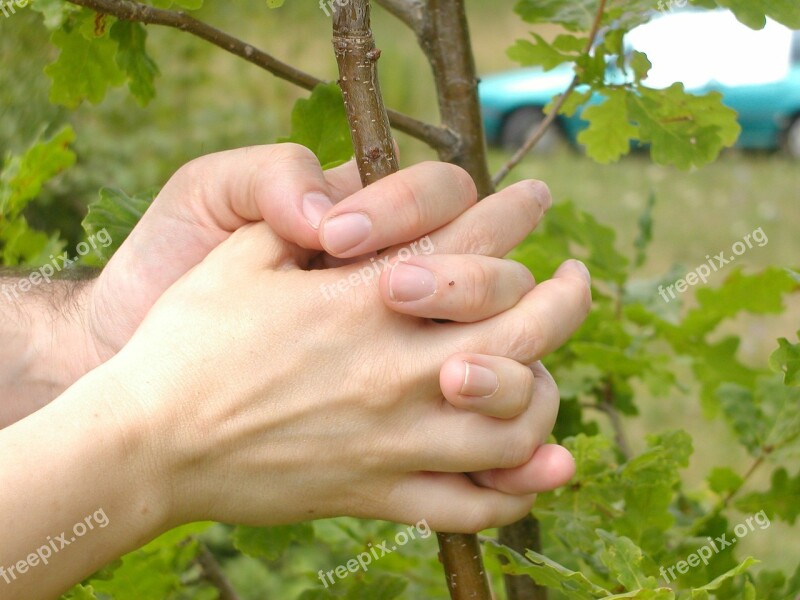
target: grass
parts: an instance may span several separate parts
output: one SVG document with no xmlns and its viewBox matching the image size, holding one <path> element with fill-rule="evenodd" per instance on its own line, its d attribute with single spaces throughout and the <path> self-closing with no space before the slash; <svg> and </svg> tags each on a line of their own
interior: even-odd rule
<svg viewBox="0 0 800 600">
<path fill-rule="evenodd" d="M 158 98 L 146 108 L 137 107 L 124 90 L 113 91 L 100 107 L 82 106 L 71 114 L 47 103 L 48 83 L 40 71 L 56 55 L 37 16 L 26 10 L 0 22 L 0 53 L 5 61 L 0 76 L 0 152 L 24 148 L 43 127 L 51 131 L 67 121 L 77 129 L 79 166 L 47 191 L 43 210 L 32 216 L 43 226 L 58 227 L 74 238 L 85 206 L 103 184 L 120 187 L 131 193 L 161 185 L 177 167 L 195 156 L 226 148 L 271 142 L 287 132 L 292 102 L 305 94 L 239 60 L 179 32 L 150 27 L 151 52 L 161 68 Z M 774 265 L 797 266 L 800 255 L 800 166 L 775 155 L 727 153 L 715 164 L 690 174 L 652 165 L 644 155 L 635 155 L 615 165 L 600 166 L 576 153 L 563 150 L 552 155 L 528 157 L 508 181 L 526 177 L 546 180 L 558 202 L 569 198 L 617 231 L 619 248 L 630 248 L 636 233 L 636 222 L 650 193 L 656 194 L 655 232 L 648 263 L 641 269 L 641 276 L 660 274 L 679 263 L 687 272 L 761 226 L 770 243 L 747 252 L 739 261 L 748 270 Z M 284 8 L 271 12 L 261 3 L 238 1 L 207 4 L 202 17 L 325 79 L 335 78 L 328 22 L 313 2 L 288 2 Z M 384 56 L 381 62 L 382 85 L 388 105 L 421 118 L 436 121 L 436 105 L 428 68 L 412 36 L 381 11 L 375 11 L 375 32 Z M 703 421 L 694 396 L 685 395 L 665 404 L 644 401 L 644 418 L 630 430 L 636 440 L 646 432 L 669 427 L 688 427 L 698 445 L 689 479 L 700 480 L 709 464 L 729 464 L 743 472 L 742 457 L 720 424 Z M 503 50 L 516 38 L 524 36 L 527 28 L 511 13 L 512 0 L 470 1 L 469 6 L 480 73 L 513 67 Z M 800 302 L 795 300 L 787 313 L 775 318 L 741 318 L 734 327 L 743 338 L 742 357 L 748 363 L 763 365 L 778 336 L 793 336 L 800 322 Z M 773 524 L 770 534 L 753 535 L 747 542 L 769 567 L 794 568 L 793 557 L 773 541 L 793 539 L 789 529 Z M 430 150 L 403 135 L 399 137 L 405 165 L 434 157 Z M 495 170 L 507 156 L 494 151 L 490 161 Z M 724 274 L 718 274 L 709 284 L 718 285 Z"/>
</svg>

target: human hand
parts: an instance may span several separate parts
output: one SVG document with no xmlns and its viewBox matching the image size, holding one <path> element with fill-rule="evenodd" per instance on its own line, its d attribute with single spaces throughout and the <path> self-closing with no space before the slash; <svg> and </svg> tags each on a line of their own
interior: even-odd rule
<svg viewBox="0 0 800 600">
<path fill-rule="evenodd" d="M 124 421 L 146 423 L 143 434 L 155 468 L 155 502 L 166 503 L 173 520 L 210 519 L 252 524 L 275 524 L 342 514 L 416 522 L 422 517 L 439 530 L 472 531 L 515 521 L 530 510 L 531 494 L 498 477 L 495 469 L 519 469 L 530 462 L 549 434 L 558 404 L 553 394 L 527 407 L 515 418 L 500 419 L 460 409 L 441 399 L 439 368 L 458 349 L 480 356 L 501 356 L 529 365 L 561 343 L 579 323 L 588 308 L 588 279 L 578 266 L 568 262 L 552 280 L 535 287 L 519 264 L 477 257 L 431 256 L 459 282 L 452 294 L 487 298 L 481 307 L 489 317 L 472 324 L 437 324 L 389 311 L 378 296 L 386 293 L 391 273 L 385 272 L 380 286 L 360 286 L 336 301 L 322 301 L 320 288 L 358 271 L 362 263 L 321 271 L 304 271 L 299 267 L 306 254 L 296 247 L 278 267 L 269 263 L 282 240 L 263 223 L 243 227 L 162 296 L 131 341 L 108 365 L 135 400 L 120 403 Z M 469 291 L 471 274 L 480 270 L 507 284 Z M 455 244 L 446 227 L 435 233 L 444 246 Z M 476 473 L 477 486 L 464 472 Z M 502 369 L 500 383 L 510 380 Z"/>
</svg>

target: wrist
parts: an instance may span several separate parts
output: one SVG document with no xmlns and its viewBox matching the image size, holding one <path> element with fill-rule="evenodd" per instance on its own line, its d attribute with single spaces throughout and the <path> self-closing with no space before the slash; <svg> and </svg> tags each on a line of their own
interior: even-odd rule
<svg viewBox="0 0 800 600">
<path fill-rule="evenodd" d="M 95 285 L 95 279 L 54 281 L 51 295 L 33 298 L 24 306 L 29 315 L 29 343 L 31 364 L 28 372 L 30 380 L 53 391 L 53 399 L 102 362 L 92 341 L 92 330 L 89 317 L 90 298 Z"/>
<path fill-rule="evenodd" d="M 20 420 L 49 403 L 89 370 L 98 364 L 87 330 L 87 299 L 94 281 L 54 281 L 39 289 L 29 289 L 27 294 L 0 298 L 0 363 L 0 397 L 5 401 L 0 404 L 0 427 Z"/>
<path fill-rule="evenodd" d="M 108 413 L 113 414 L 121 432 L 120 437 L 129 449 L 149 505 L 156 507 L 154 524 L 159 533 L 198 519 L 191 518 L 183 502 L 187 498 L 179 489 L 180 474 L 179 469 L 182 432 L 186 429 L 186 413 L 179 410 L 187 396 L 175 380 L 175 374 L 159 367 L 150 368 L 148 359 L 124 349 L 87 376 L 88 381 L 98 377 L 111 392 Z"/>
<path fill-rule="evenodd" d="M 132 510 L 142 517 L 138 533 L 142 544 L 175 527 L 182 524 L 174 507 L 171 485 L 170 462 L 164 454 L 164 435 L 170 428 L 163 422 L 162 397 L 154 388 L 146 384 L 147 376 L 123 361 L 118 361 L 115 357 L 87 374 L 65 393 L 76 399 L 90 397 L 98 400 L 90 410 L 96 419 L 100 413 L 105 420 L 103 426 L 113 432 L 113 450 L 120 458 L 123 467 L 120 471 L 124 479 L 125 496 L 130 498 Z M 141 377 L 145 384 L 137 383 Z"/>
</svg>

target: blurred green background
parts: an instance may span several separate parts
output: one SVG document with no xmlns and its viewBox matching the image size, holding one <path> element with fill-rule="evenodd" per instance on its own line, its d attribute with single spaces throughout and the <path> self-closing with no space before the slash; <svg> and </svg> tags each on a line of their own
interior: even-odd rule
<svg viewBox="0 0 800 600">
<path fill-rule="evenodd" d="M 161 69 L 156 100 L 143 109 L 122 89 L 113 90 L 101 106 L 84 105 L 72 112 L 48 104 L 49 84 L 41 69 L 56 57 L 39 15 L 24 8 L 8 19 L 0 16 L 0 153 L 21 151 L 43 131 L 52 132 L 70 122 L 77 132 L 78 165 L 47 188 L 44 199 L 27 214 L 33 226 L 47 230 L 58 228 L 73 244 L 81 235 L 80 220 L 101 186 L 114 186 L 133 193 L 162 185 L 174 170 L 193 157 L 227 148 L 268 143 L 288 133 L 292 103 L 306 93 L 184 33 L 150 26 L 150 52 Z M 550 155 L 529 157 L 508 182 L 530 176 L 547 181 L 557 202 L 569 199 L 617 230 L 620 248 L 630 248 L 637 233 L 636 223 L 651 193 L 656 196 L 654 241 L 649 260 L 641 269 L 641 277 L 661 275 L 677 264 L 683 274 L 705 262 L 705 256 L 719 253 L 760 226 L 770 243 L 750 250 L 736 262 L 746 269 L 796 265 L 800 256 L 800 165 L 779 155 L 726 153 L 718 163 L 691 174 L 653 165 L 643 153 L 611 166 L 598 166 L 567 147 Z M 312 0 L 294 0 L 279 10 L 269 10 L 264 2 L 209 2 L 198 16 L 320 77 L 334 80 L 336 71 L 330 45 L 330 23 Z M 373 26 L 383 57 L 380 64 L 382 87 L 389 106 L 423 119 L 436 122 L 436 104 L 428 69 L 412 35 L 377 7 Z M 694 436 L 696 449 L 688 483 L 700 482 L 711 464 L 732 466 L 740 473 L 746 457 L 731 440 L 722 423 L 707 423 L 701 415 L 695 390 L 689 388 L 681 398 L 647 403 L 644 418 L 628 423 L 634 448 L 641 449 L 643 432 L 682 426 Z M 528 29 L 512 12 L 513 0 L 468 1 L 479 73 L 514 67 L 504 50 Z M 764 365 L 779 336 L 791 337 L 800 325 L 800 302 L 795 298 L 787 313 L 773 318 L 739 318 L 734 327 L 743 338 L 741 354 L 746 363 Z M 775 522 L 768 532 L 744 539 L 741 556 L 751 552 L 771 568 L 793 569 L 795 558 L 785 545 L 794 545 L 788 529 Z M 399 134 L 403 165 L 436 157 L 421 144 Z M 490 156 L 494 170 L 508 157 L 496 149 Z M 725 276 L 717 273 L 709 285 L 717 285 Z M 767 482 L 756 478 L 753 489 Z M 691 304 L 691 291 L 682 299 Z"/>
</svg>

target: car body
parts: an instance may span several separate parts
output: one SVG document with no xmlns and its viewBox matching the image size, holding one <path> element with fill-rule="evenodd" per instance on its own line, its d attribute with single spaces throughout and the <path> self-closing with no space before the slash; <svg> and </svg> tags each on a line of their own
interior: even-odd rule
<svg viewBox="0 0 800 600">
<path fill-rule="evenodd" d="M 654 66 L 644 84 L 657 88 L 664 88 L 678 81 L 683 82 L 690 93 L 701 94 L 714 90 L 721 92 L 725 104 L 737 111 L 742 131 L 737 146 L 749 149 L 774 149 L 784 146 L 794 157 L 800 157 L 800 31 L 793 31 L 771 20 L 763 30 L 755 31 L 738 22 L 733 14 L 726 10 L 703 10 L 690 9 L 659 15 L 628 33 L 625 42 L 627 51 L 634 50 L 646 53 Z M 553 97 L 565 91 L 574 77 L 572 65 L 567 64 L 546 72 L 538 68 L 519 69 L 486 77 L 480 84 L 480 96 L 487 138 L 492 143 L 515 147 L 542 118 L 542 110 Z M 577 135 L 586 125 L 579 114 L 570 118 L 558 117 L 559 129 L 575 144 Z M 608 77 L 613 80 L 624 76 L 611 67 Z"/>
</svg>

